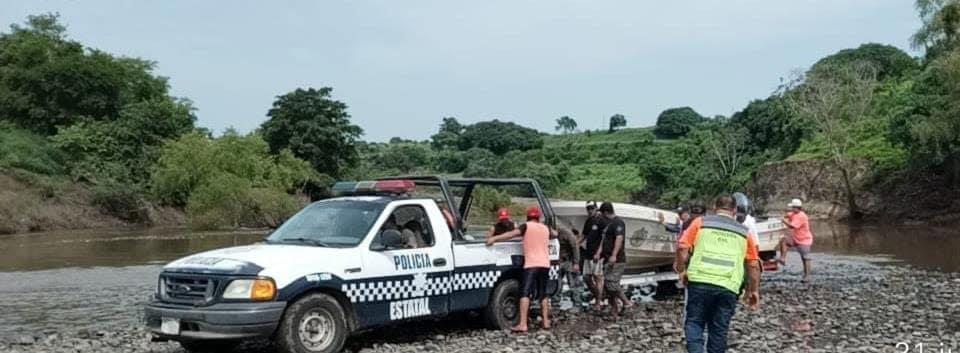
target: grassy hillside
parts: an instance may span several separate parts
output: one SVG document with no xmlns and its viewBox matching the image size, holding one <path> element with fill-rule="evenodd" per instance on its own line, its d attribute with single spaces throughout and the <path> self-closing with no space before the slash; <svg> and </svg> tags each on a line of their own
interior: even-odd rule
<svg viewBox="0 0 960 353">
<path fill-rule="evenodd" d="M 544 147 L 570 146 L 604 144 L 625 143 L 634 143 L 651 140 L 657 140 L 654 136 L 652 127 L 645 127 L 641 128 L 625 128 L 611 133 L 606 131 L 591 131 L 563 134 L 556 134 L 546 135 L 544 139 Z M 671 140 L 662 140 L 659 142 L 665 142 Z"/>
</svg>

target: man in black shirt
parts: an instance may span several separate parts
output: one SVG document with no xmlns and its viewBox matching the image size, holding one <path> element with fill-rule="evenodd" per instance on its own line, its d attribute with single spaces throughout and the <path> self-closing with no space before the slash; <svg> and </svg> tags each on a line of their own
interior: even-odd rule
<svg viewBox="0 0 960 353">
<path fill-rule="evenodd" d="M 604 272 L 604 292 L 610 306 L 612 315 L 619 315 L 619 305 L 620 301 L 626 309 L 634 305 L 622 290 L 620 281 L 626 266 L 625 239 L 626 230 L 624 221 L 615 215 L 612 203 L 604 202 L 599 209 L 605 224 L 603 230 L 601 255 L 606 261 Z"/>
<path fill-rule="evenodd" d="M 597 207 L 595 202 L 589 201 L 586 207 L 588 215 L 581 233 L 583 238 L 581 242 L 581 257 L 584 261 L 584 265 L 580 267 L 584 276 L 584 281 L 596 300 L 596 308 L 600 309 L 603 296 L 603 260 L 600 256 L 600 251 L 602 240 L 602 227 L 604 221 L 596 210 Z"/>
</svg>

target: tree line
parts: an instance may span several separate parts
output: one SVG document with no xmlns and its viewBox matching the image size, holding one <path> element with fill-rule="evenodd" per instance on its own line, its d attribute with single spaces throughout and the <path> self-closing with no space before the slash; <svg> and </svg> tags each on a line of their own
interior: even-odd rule
<svg viewBox="0 0 960 353">
<path fill-rule="evenodd" d="M 396 137 L 385 143 L 364 142 L 362 129 L 351 122 L 347 104 L 334 98 L 332 88 L 298 88 L 279 96 L 266 111 L 267 120 L 255 131 L 244 134 L 229 130 L 218 136 L 196 124 L 196 111 L 188 99 L 171 96 L 167 79 L 154 73 L 155 63 L 141 59 L 116 56 L 73 41 L 55 14 L 33 16 L 0 35 L 0 169 L 32 185 L 49 189 L 53 198 L 60 183 L 86 184 L 93 192 L 92 201 L 107 212 L 132 221 L 143 221 L 145 205 L 156 203 L 186 209 L 193 225 L 203 228 L 276 225 L 308 199 L 324 197 L 333 180 L 369 178 L 395 174 L 443 174 L 484 177 L 533 177 L 557 197 L 634 201 L 667 207 L 726 191 L 744 188 L 762 165 L 772 161 L 813 159 L 831 162 L 843 173 L 846 205 L 856 214 L 859 187 L 850 181 L 853 166 L 868 162 L 876 183 L 893 182 L 921 174 L 942 177 L 948 187 L 960 186 L 960 53 L 956 36 L 960 23 L 960 0 L 918 0 L 916 5 L 924 25 L 910 38 L 923 57 L 914 57 L 893 46 L 871 43 L 839 51 L 790 76 L 770 96 L 755 100 L 731 116 L 705 117 L 687 106 L 663 110 L 652 128 L 626 128 L 628 118 L 620 113 L 610 117 L 608 129 L 580 132 L 574 116 L 556 118 L 557 136 L 498 119 L 465 124 L 454 117 L 442 118 L 435 134 L 423 142 Z"/>
</svg>

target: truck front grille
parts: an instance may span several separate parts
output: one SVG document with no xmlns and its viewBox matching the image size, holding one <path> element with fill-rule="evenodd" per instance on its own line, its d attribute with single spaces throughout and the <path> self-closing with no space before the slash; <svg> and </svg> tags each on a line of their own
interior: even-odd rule
<svg viewBox="0 0 960 353">
<path fill-rule="evenodd" d="M 215 297 L 217 286 L 217 281 L 213 279 L 209 278 L 194 276 L 165 274 L 160 277 L 160 296 L 161 300 L 172 303 L 198 305 L 211 301 Z"/>
</svg>

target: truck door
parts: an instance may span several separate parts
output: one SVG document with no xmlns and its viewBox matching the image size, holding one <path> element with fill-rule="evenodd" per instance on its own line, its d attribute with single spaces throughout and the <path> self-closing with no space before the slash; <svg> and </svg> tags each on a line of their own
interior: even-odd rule
<svg viewBox="0 0 960 353">
<path fill-rule="evenodd" d="M 361 324 L 377 325 L 382 323 L 445 314 L 449 311 L 449 297 L 451 290 L 451 274 L 453 266 L 451 235 L 443 215 L 433 201 L 429 200 L 394 201 L 387 207 L 381 220 L 379 229 L 369 243 L 368 251 L 363 251 L 363 271 L 367 281 L 358 284 L 356 291 L 364 295 L 348 294 L 359 310 Z M 403 236 L 404 246 L 395 248 L 384 248 L 380 236 L 387 229 L 399 230 Z"/>
</svg>

